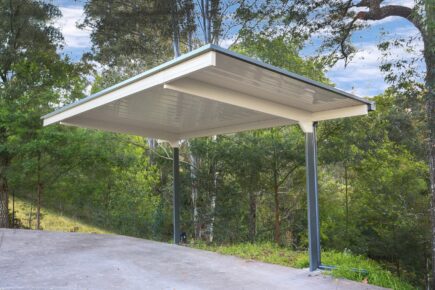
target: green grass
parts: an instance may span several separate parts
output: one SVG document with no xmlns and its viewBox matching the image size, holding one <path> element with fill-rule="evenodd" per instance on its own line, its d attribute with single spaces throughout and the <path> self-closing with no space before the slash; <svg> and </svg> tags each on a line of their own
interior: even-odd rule
<svg viewBox="0 0 435 290">
<path fill-rule="evenodd" d="M 230 245 L 208 245 L 200 243 L 192 245 L 197 248 L 217 252 L 226 255 L 232 255 L 247 259 L 286 266 L 301 268 L 305 267 L 305 259 L 307 255 L 303 252 L 290 251 L 290 250 L 280 247 L 272 243 L 266 243 L 256 244 L 246 243 Z"/>
<path fill-rule="evenodd" d="M 110 232 L 100 228 L 87 224 L 75 219 L 68 217 L 62 215 L 61 213 L 49 210 L 45 208 L 41 208 L 41 226 L 43 230 L 53 231 L 70 232 L 75 232 L 94 233 L 105 234 Z M 25 228 L 29 228 L 29 216 L 31 205 L 30 203 L 24 200 L 15 197 L 15 214 Z M 36 219 L 35 208 L 33 205 L 32 216 L 32 220 L 30 226 L 30 228 L 35 229 L 36 227 Z M 12 209 L 12 202 L 10 199 L 10 209 Z"/>
<path fill-rule="evenodd" d="M 416 288 L 402 280 L 384 268 L 378 263 L 363 256 L 353 254 L 346 252 L 322 251 L 322 263 L 326 265 L 335 265 L 337 269 L 330 271 L 324 271 L 325 274 L 338 278 L 345 278 L 351 280 L 367 283 L 383 287 L 400 290 L 416 289 Z M 280 247 L 272 243 L 260 243 L 256 244 L 246 243 L 231 245 L 207 245 L 201 243 L 191 245 L 196 248 L 212 251 L 227 255 L 232 255 L 248 259 L 297 268 L 307 268 L 309 264 L 307 252 L 297 251 L 293 251 L 284 247 Z M 368 272 L 361 271 L 354 271 L 356 270 L 364 270 Z"/>
<path fill-rule="evenodd" d="M 378 263 L 365 257 L 356 255 L 346 252 L 323 251 L 322 254 L 322 264 L 338 266 L 336 270 L 324 273 L 339 278 L 344 278 L 357 281 L 394 289 L 402 290 L 415 289 L 414 287 L 400 279 L 385 269 Z M 258 244 L 245 243 L 230 245 L 209 245 L 202 243 L 191 244 L 193 247 L 216 252 L 227 255 L 232 255 L 248 259 L 297 268 L 307 268 L 309 264 L 307 252 L 297 251 L 293 251 L 287 248 L 280 247 L 273 243 L 256 243 Z M 72 218 L 64 216 L 61 213 L 43 208 L 41 210 L 42 214 L 41 225 L 44 230 L 70 232 L 101 233 L 112 233 L 108 231 L 82 222 Z M 15 214 L 25 227 L 29 227 L 28 219 L 31 206 L 29 202 L 16 198 L 15 201 Z M 33 206 L 33 216 L 31 226 L 34 230 L 36 224 L 35 215 L 35 209 Z M 366 275 L 360 271 L 355 271 L 355 269 L 363 269 L 367 271 Z"/>
</svg>

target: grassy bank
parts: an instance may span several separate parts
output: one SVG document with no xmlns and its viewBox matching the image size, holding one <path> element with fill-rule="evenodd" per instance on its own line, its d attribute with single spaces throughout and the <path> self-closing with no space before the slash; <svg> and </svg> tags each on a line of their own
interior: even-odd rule
<svg viewBox="0 0 435 290">
<path fill-rule="evenodd" d="M 394 289 L 416 289 L 409 284 L 403 281 L 385 269 L 378 263 L 365 257 L 351 254 L 331 251 L 324 251 L 322 254 L 322 260 L 323 264 L 337 266 L 337 269 L 326 273 L 338 278 L 344 278 L 357 281 Z M 293 251 L 287 248 L 280 247 L 272 243 L 260 243 L 256 244 L 246 243 L 231 245 L 209 245 L 201 243 L 192 244 L 193 247 L 216 252 L 227 255 L 232 255 L 248 259 L 297 268 L 308 268 L 308 256 L 306 252 L 297 251 Z M 70 232 L 101 233 L 110 233 L 109 231 L 84 223 L 79 220 L 65 216 L 58 212 L 42 208 L 41 212 L 42 214 L 41 225 L 43 230 Z M 24 200 L 15 198 L 15 214 L 22 224 L 23 227 L 35 229 L 36 225 L 35 208 L 28 202 Z M 29 216 L 30 214 L 31 220 L 29 225 Z M 365 270 L 365 272 L 354 270 Z M 12 203 L 10 207 L 12 210 Z"/>
<path fill-rule="evenodd" d="M 324 251 L 322 254 L 322 263 L 326 265 L 333 265 L 338 268 L 326 273 L 338 278 L 342 278 L 371 284 L 388 288 L 401 290 L 416 289 L 412 286 L 385 269 L 378 263 L 365 257 L 351 254 L 346 252 Z M 216 245 L 194 244 L 194 247 L 227 255 L 232 255 L 248 259 L 297 268 L 307 268 L 309 264 L 307 252 L 300 252 L 281 247 L 271 243 L 262 243 L 256 244 L 245 243 L 233 245 Z"/>
<path fill-rule="evenodd" d="M 58 212 L 52 211 L 45 208 L 41 208 L 41 226 L 43 230 L 53 231 L 72 232 L 97 233 L 104 234 L 109 232 L 103 229 L 87 224 L 75 219 L 65 216 Z M 22 225 L 23 229 L 24 228 L 36 229 L 36 208 L 26 201 L 15 197 L 15 216 L 19 221 Z M 10 198 L 10 209 L 12 209 L 12 201 Z"/>
</svg>

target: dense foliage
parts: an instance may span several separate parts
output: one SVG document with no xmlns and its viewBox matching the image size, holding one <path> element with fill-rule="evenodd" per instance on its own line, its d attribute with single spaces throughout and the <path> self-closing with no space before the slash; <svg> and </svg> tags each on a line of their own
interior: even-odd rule
<svg viewBox="0 0 435 290">
<path fill-rule="evenodd" d="M 58 54 L 62 43 L 62 35 L 50 24 L 61 13 L 57 7 L 38 1 L 0 1 L 0 38 L 4 44 L 0 47 L 0 227 L 9 226 L 1 217 L 5 213 L 11 194 L 33 204 L 25 218 L 13 221 L 12 225 L 27 225 L 41 229 L 41 206 L 114 232 L 170 242 L 172 235 L 172 150 L 167 144 L 139 137 L 59 126 L 42 128 L 40 116 L 62 105 L 82 97 L 90 72 L 85 62 L 74 63 Z M 375 98 L 378 109 L 367 116 L 320 123 L 318 130 L 321 231 L 322 246 L 326 249 L 370 257 L 409 283 L 422 287 L 428 283 L 431 264 L 430 198 L 428 167 L 426 161 L 427 117 L 425 103 L 426 88 L 417 82 L 407 81 L 391 88 Z M 185 141 L 181 145 L 182 210 L 181 225 L 189 240 L 218 244 L 268 242 L 294 250 L 305 250 L 307 246 L 307 227 L 303 133 L 296 125 Z M 171 40 L 175 32 L 166 26 L 174 25 L 174 8 L 169 0 L 160 6 L 158 1 L 105 1 L 93 0 L 86 3 L 86 17 L 82 25 L 92 28 L 93 51 L 92 59 L 99 61 L 104 69 L 93 73 L 92 91 L 97 91 L 163 60 L 171 58 Z M 237 15 L 246 20 L 233 48 L 239 52 L 319 81 L 330 84 L 324 73 L 328 62 L 321 58 L 305 58 L 300 56 L 304 37 L 290 38 L 280 34 L 265 34 L 247 30 L 247 23 L 260 16 L 241 7 Z M 211 6 L 208 12 L 202 7 L 179 6 L 177 10 L 178 36 L 183 50 L 189 50 L 203 40 L 215 41 L 223 35 L 222 16 L 225 12 L 218 1 L 204 1 Z M 198 36 L 200 23 L 189 23 L 194 11 L 204 12 L 203 37 Z M 139 11 L 131 8 L 141 4 Z"/>
<path fill-rule="evenodd" d="M 349 251 L 339 252 L 329 250 L 322 252 L 322 261 L 327 265 L 336 265 L 337 267 L 326 273 L 339 278 L 344 278 L 376 285 L 387 288 L 400 290 L 415 289 L 412 285 L 383 268 L 380 264 L 371 260 L 364 256 L 351 254 Z M 294 251 L 288 248 L 281 247 L 275 244 L 268 242 L 264 242 L 254 244 L 246 243 L 227 245 L 208 245 L 201 243 L 193 244 L 193 247 L 217 252 L 226 255 L 233 255 L 248 259 L 260 261 L 297 268 L 307 268 L 309 264 L 307 252 L 299 251 Z"/>
</svg>

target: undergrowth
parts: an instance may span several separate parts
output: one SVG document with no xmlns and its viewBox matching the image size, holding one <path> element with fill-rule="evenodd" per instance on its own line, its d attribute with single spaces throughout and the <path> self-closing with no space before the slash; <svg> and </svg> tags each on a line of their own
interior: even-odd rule
<svg viewBox="0 0 435 290">
<path fill-rule="evenodd" d="M 377 262 L 361 255 L 355 255 L 349 252 L 322 251 L 322 264 L 336 267 L 336 269 L 329 271 L 324 271 L 324 274 L 338 278 L 342 278 L 370 284 L 393 289 L 401 290 L 416 289 L 411 285 L 384 268 Z M 227 255 L 232 255 L 247 259 L 297 268 L 308 268 L 309 264 L 308 253 L 303 251 L 293 251 L 287 248 L 278 246 L 272 243 L 245 243 L 230 245 L 207 245 L 203 243 L 196 243 L 191 245 L 196 248 L 212 251 Z"/>
</svg>

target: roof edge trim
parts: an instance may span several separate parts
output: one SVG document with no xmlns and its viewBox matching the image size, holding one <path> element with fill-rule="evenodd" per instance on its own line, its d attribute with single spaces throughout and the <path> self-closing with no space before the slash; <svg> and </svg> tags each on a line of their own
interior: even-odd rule
<svg viewBox="0 0 435 290">
<path fill-rule="evenodd" d="M 105 89 L 99 92 L 62 107 L 41 117 L 42 120 L 56 115 L 69 109 L 104 95 L 122 87 L 176 65 L 207 52 L 212 51 L 218 52 L 234 58 L 263 68 L 280 74 L 303 82 L 331 92 L 342 95 L 342 96 L 356 100 L 368 105 L 368 111 L 372 111 L 375 110 L 375 103 L 344 91 L 321 83 L 288 71 L 246 56 L 223 48 L 213 44 L 208 44 L 155 67 L 121 82 Z"/>
<path fill-rule="evenodd" d="M 144 78 L 150 76 L 163 70 L 169 68 L 199 55 L 206 52 L 213 51 L 211 44 L 201 47 L 188 53 L 184 54 L 180 56 L 146 71 L 123 81 L 84 98 L 64 106 L 54 111 L 42 116 L 41 119 L 45 119 L 67 110 L 76 106 L 82 104 L 106 94 L 127 85 Z"/>
</svg>

